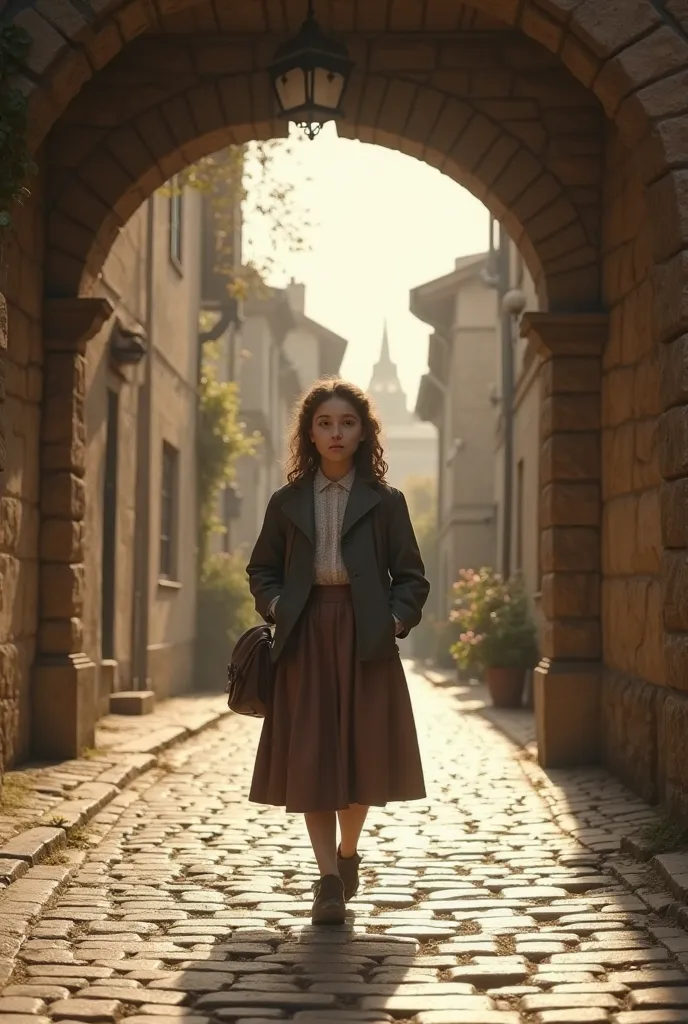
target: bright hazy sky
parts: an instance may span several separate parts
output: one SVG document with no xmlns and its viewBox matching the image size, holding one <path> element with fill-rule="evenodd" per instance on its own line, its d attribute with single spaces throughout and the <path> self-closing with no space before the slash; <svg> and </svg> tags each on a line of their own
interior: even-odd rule
<svg viewBox="0 0 688 1024">
<path fill-rule="evenodd" d="M 283 285 L 291 276 L 306 284 L 306 314 L 349 341 L 341 373 L 361 386 L 367 386 L 372 368 L 378 357 L 384 318 L 388 319 L 391 354 L 398 366 L 401 382 L 413 409 L 420 377 L 427 367 L 427 342 L 431 329 L 409 313 L 409 289 L 452 271 L 456 257 L 486 250 L 490 220 L 486 208 L 464 189 L 432 167 L 394 150 L 338 138 L 330 123 L 313 142 L 305 141 L 293 147 L 293 155 L 284 159 L 283 179 L 295 182 L 299 204 L 307 206 L 314 226 L 310 234 L 311 251 L 303 254 L 283 253 L 278 258 L 284 272 L 272 281 Z"/>
</svg>

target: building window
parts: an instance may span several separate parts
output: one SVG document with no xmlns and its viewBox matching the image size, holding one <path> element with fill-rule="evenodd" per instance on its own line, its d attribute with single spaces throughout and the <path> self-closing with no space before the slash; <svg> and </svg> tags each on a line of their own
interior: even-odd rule
<svg viewBox="0 0 688 1024">
<path fill-rule="evenodd" d="M 516 483 L 516 570 L 521 573 L 523 569 L 523 536 L 524 524 L 523 520 L 524 514 L 524 460 L 520 459 L 517 464 Z"/>
<path fill-rule="evenodd" d="M 176 175 L 171 182 L 173 191 L 169 198 L 169 253 L 170 259 L 177 269 L 181 270 L 182 264 L 182 235 L 183 213 L 183 191 L 179 183 L 179 179 Z"/>
<path fill-rule="evenodd" d="M 177 570 L 176 559 L 176 538 L 178 515 L 179 451 L 167 442 L 163 442 L 161 480 L 161 509 L 160 532 L 159 578 L 170 580 L 175 579 Z"/>
</svg>

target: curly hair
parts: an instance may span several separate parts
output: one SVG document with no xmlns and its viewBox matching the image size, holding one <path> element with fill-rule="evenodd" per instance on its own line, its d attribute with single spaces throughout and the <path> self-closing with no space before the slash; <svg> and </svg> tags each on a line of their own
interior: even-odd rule
<svg viewBox="0 0 688 1024">
<path fill-rule="evenodd" d="M 293 483 L 316 471 L 320 460 L 316 447 L 310 436 L 314 418 L 319 407 L 329 399 L 336 397 L 348 402 L 360 417 L 363 429 L 363 437 L 354 457 L 356 471 L 362 478 L 370 482 L 384 482 L 388 467 L 383 457 L 383 451 L 380 441 L 381 424 L 366 393 L 354 384 L 337 377 L 324 377 L 314 383 L 295 405 L 290 430 L 286 468 L 287 482 Z"/>
</svg>

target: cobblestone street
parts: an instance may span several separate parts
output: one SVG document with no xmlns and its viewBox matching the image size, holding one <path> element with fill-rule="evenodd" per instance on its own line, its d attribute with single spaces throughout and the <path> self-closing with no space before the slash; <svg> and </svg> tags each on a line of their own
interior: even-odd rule
<svg viewBox="0 0 688 1024">
<path fill-rule="evenodd" d="M 260 723 L 231 716 L 164 755 L 160 764 L 130 785 L 85 828 L 81 848 L 30 870 L 0 897 L 0 952 L 23 936 L 13 973 L 0 993 L 0 1024 L 129 1020 L 129 1024 L 209 1024 L 214 1021 L 413 1022 L 420 1024 L 515 1024 L 523 1019 L 545 1024 L 657 1024 L 688 1021 L 688 936 L 663 913 L 672 900 L 652 877 L 618 853 L 619 835 L 648 815 L 642 804 L 602 771 L 556 773 L 550 781 L 493 723 L 454 693 L 413 674 L 411 682 L 429 789 L 428 802 L 371 811 L 362 847 L 364 884 L 343 928 L 314 930 L 310 925 L 310 888 L 316 876 L 302 818 L 245 802 Z M 40 911 L 40 894 L 63 877 L 68 881 Z"/>
</svg>

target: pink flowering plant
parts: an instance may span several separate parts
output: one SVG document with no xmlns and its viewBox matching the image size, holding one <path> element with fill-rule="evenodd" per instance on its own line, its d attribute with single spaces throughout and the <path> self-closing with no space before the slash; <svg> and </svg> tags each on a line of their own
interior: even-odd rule
<svg viewBox="0 0 688 1024">
<path fill-rule="evenodd" d="M 536 629 L 530 615 L 526 595 L 520 579 L 516 577 L 506 580 L 489 568 L 460 570 L 459 578 L 452 588 L 453 602 L 450 619 L 458 633 L 458 638 L 451 648 L 452 656 L 462 669 L 493 667 L 528 669 L 537 663 L 538 658 Z"/>
</svg>

